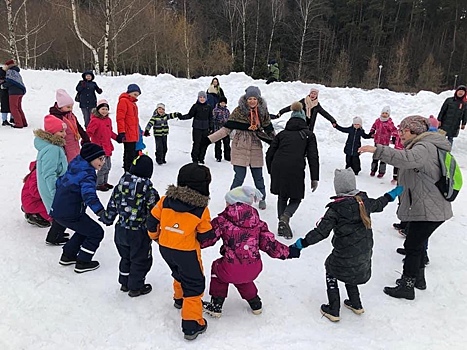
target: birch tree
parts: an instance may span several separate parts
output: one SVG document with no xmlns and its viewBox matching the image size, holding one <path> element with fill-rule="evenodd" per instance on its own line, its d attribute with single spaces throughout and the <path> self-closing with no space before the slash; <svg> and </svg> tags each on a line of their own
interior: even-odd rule
<svg viewBox="0 0 467 350">
<path fill-rule="evenodd" d="M 15 28 L 15 22 L 12 8 L 12 4 L 13 0 L 5 0 L 7 16 L 8 32 L 8 36 L 7 40 L 9 47 L 9 52 L 12 58 L 15 58 L 17 64 L 21 66 L 20 58 L 18 50 L 17 43 Z"/>
<path fill-rule="evenodd" d="M 235 42 L 234 29 L 237 25 L 236 20 L 237 18 L 238 12 L 236 4 L 236 0 L 222 0 L 223 2 L 222 6 L 224 15 L 226 18 L 229 24 L 230 36 L 230 49 L 232 60 L 234 60 L 235 56 Z"/>
<path fill-rule="evenodd" d="M 254 47 L 253 60 L 252 64 L 251 75 L 253 76 L 255 68 L 258 45 L 259 24 L 259 19 L 260 15 L 259 10 L 260 12 L 260 1 L 258 0 L 256 0 L 257 4 L 256 19 L 256 25 L 255 36 Z"/>
<path fill-rule="evenodd" d="M 269 41 L 267 55 L 267 62 L 269 62 L 270 55 L 274 36 L 276 27 L 279 22 L 282 18 L 283 14 L 284 2 L 284 0 L 271 0 L 271 23 L 272 27 L 271 29 L 271 33 L 269 37 Z"/>
<path fill-rule="evenodd" d="M 237 0 L 237 9 L 239 14 L 242 27 L 242 31 L 243 51 L 243 71 L 246 72 L 247 43 L 246 32 L 247 13 L 247 8 L 251 0 Z"/>
</svg>

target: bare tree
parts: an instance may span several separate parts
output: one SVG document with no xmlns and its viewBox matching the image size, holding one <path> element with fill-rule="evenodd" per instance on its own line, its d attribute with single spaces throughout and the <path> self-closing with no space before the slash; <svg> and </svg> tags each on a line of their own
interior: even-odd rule
<svg viewBox="0 0 467 350">
<path fill-rule="evenodd" d="M 223 7 L 224 14 L 227 19 L 229 24 L 230 34 L 230 48 L 232 60 L 235 58 L 235 43 L 234 28 L 236 25 L 237 11 L 236 0 L 222 0 L 223 4 L 222 9 Z"/>
<path fill-rule="evenodd" d="M 242 26 L 242 30 L 243 52 L 243 71 L 246 72 L 246 57 L 247 47 L 246 32 L 247 10 L 247 8 L 251 0 L 237 0 L 237 7 L 240 18 L 240 19 Z"/>
<path fill-rule="evenodd" d="M 331 84 L 335 87 L 345 87 L 348 83 L 350 79 L 350 66 L 351 68 L 349 56 L 345 50 L 342 50 L 336 60 L 332 73 L 332 80 Z"/>
<path fill-rule="evenodd" d="M 260 7 L 260 1 L 258 0 L 256 0 L 257 4 L 256 19 L 256 25 L 255 38 L 254 47 L 253 60 L 252 64 L 251 75 L 253 76 L 256 63 L 256 59 L 258 46 L 258 41 L 259 25 L 259 21 L 260 13 L 259 14 Z"/>
<path fill-rule="evenodd" d="M 394 51 L 395 55 L 391 57 L 391 60 L 389 66 L 389 72 L 388 79 L 389 87 L 397 91 L 406 91 L 408 87 L 407 83 L 409 79 L 409 70 L 408 47 L 408 40 L 404 37 L 397 45 Z"/>
<path fill-rule="evenodd" d="M 367 69 L 364 74 L 361 84 L 362 87 L 368 89 L 374 88 L 377 86 L 378 72 L 378 61 L 374 52 L 368 62 L 368 64 Z"/>
<path fill-rule="evenodd" d="M 420 68 L 418 72 L 417 88 L 419 89 L 433 91 L 438 93 L 442 84 L 443 72 L 440 66 L 436 64 L 432 53 L 430 53 L 426 60 Z"/>
<path fill-rule="evenodd" d="M 7 11 L 8 35 L 7 41 L 9 45 L 9 51 L 11 56 L 15 58 L 18 65 L 20 65 L 20 58 L 17 45 L 17 42 L 15 30 L 15 20 L 13 15 L 12 4 L 13 0 L 5 0 L 6 7 Z"/>
<path fill-rule="evenodd" d="M 271 9 L 272 15 L 271 20 L 272 18 L 271 25 L 272 23 L 271 33 L 269 39 L 268 49 L 267 54 L 267 62 L 269 62 L 270 55 L 274 36 L 276 27 L 278 23 L 281 19 L 283 15 L 284 1 L 285 0 L 271 0 Z"/>
</svg>

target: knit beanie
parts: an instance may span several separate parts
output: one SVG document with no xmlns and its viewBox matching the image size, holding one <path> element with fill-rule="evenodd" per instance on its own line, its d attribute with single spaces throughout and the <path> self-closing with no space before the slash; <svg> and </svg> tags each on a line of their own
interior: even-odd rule
<svg viewBox="0 0 467 350">
<path fill-rule="evenodd" d="M 97 104 L 96 111 L 100 111 L 98 110 L 103 107 L 107 107 L 108 109 L 110 108 L 107 100 L 103 99 L 102 99 L 97 102 Z"/>
<path fill-rule="evenodd" d="M 356 189 L 356 180 L 354 172 L 350 167 L 346 169 L 336 169 L 334 173 L 334 185 L 335 191 L 337 196 L 352 196 L 360 192 L 360 191 Z"/>
<path fill-rule="evenodd" d="M 5 67 L 6 66 L 9 68 L 15 65 L 15 61 L 13 59 L 9 59 L 11 60 L 7 60 L 5 63 Z"/>
<path fill-rule="evenodd" d="M 131 166 L 129 170 L 129 173 L 142 178 L 146 178 L 150 179 L 152 176 L 153 172 L 153 168 L 154 168 L 152 159 L 148 156 L 143 154 L 139 156 L 134 159 Z"/>
<path fill-rule="evenodd" d="M 56 117 L 52 115 L 48 115 L 44 117 L 44 130 L 49 133 L 54 134 L 59 131 L 66 130 L 67 126 L 63 121 Z"/>
<path fill-rule="evenodd" d="M 237 203 L 245 203 L 251 205 L 256 202 L 259 202 L 263 197 L 262 193 L 258 189 L 248 186 L 241 186 L 233 189 L 228 192 L 225 196 L 226 202 L 230 205 Z"/>
<path fill-rule="evenodd" d="M 219 103 L 223 102 L 227 104 L 227 98 L 224 96 L 223 96 L 219 98 Z"/>
<path fill-rule="evenodd" d="M 207 97 L 207 95 L 205 91 L 199 91 L 198 94 L 198 98 L 202 97 L 206 99 Z"/>
<path fill-rule="evenodd" d="M 161 108 L 163 108 L 165 111 L 165 104 L 163 103 L 158 103 L 156 107 L 156 109 Z"/>
<path fill-rule="evenodd" d="M 316 92 L 317 96 L 319 94 L 319 90 L 315 88 L 311 88 L 309 94 L 310 96 L 312 92 Z"/>
<path fill-rule="evenodd" d="M 139 86 L 136 84 L 131 84 L 129 85 L 128 85 L 127 89 L 127 93 L 135 92 L 139 92 L 137 93 L 141 94 L 141 90 Z"/>
<path fill-rule="evenodd" d="M 93 160 L 102 156 L 105 156 L 105 153 L 102 147 L 94 143 L 85 143 L 81 149 L 80 152 L 80 156 L 85 160 L 88 162 L 92 162 Z"/>
<path fill-rule="evenodd" d="M 245 98 L 247 99 L 251 97 L 254 97 L 258 99 L 260 96 L 261 98 L 261 92 L 259 88 L 255 86 L 249 86 L 245 91 Z"/>
<path fill-rule="evenodd" d="M 210 196 L 209 187 L 211 180 L 211 175 L 209 169 L 205 166 L 194 163 L 190 163 L 181 167 L 178 174 L 177 181 L 177 185 L 183 187 L 185 186 L 205 196 Z"/>
<path fill-rule="evenodd" d="M 403 119 L 400 124 L 400 130 L 409 129 L 412 134 L 414 134 L 418 135 L 428 131 L 429 127 L 430 127 L 430 123 L 428 119 L 418 115 L 412 115 L 414 116 L 409 116 Z"/>
<path fill-rule="evenodd" d="M 381 114 L 383 113 L 387 113 L 389 116 L 391 113 L 391 111 L 390 106 L 384 106 L 381 112 Z"/>
<path fill-rule="evenodd" d="M 362 125 L 362 118 L 357 116 L 358 117 L 354 117 L 353 120 L 353 124 L 357 124 Z"/>
<path fill-rule="evenodd" d="M 70 106 L 74 105 L 74 101 L 72 97 L 63 89 L 58 89 L 56 92 L 56 100 L 58 108 L 61 108 L 66 106 Z"/>
</svg>

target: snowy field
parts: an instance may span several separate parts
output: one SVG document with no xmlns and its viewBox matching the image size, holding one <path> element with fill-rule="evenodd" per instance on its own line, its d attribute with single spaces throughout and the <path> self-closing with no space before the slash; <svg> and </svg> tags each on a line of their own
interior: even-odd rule
<svg viewBox="0 0 467 350">
<path fill-rule="evenodd" d="M 27 90 L 22 104 L 30 127 L 19 131 L 5 126 L 0 129 L 1 226 L 2 250 L 0 258 L 0 349 L 71 349 L 323 349 L 461 349 L 465 344 L 464 332 L 467 322 L 467 279 L 465 253 L 467 249 L 466 226 L 467 184 L 453 205 L 454 217 L 439 228 L 430 240 L 429 255 L 431 262 L 426 271 L 428 290 L 416 292 L 416 301 L 392 299 L 382 292 L 383 286 L 392 285 L 402 269 L 401 256 L 394 251 L 403 244 L 403 239 L 391 226 L 396 220 L 396 203 L 390 203 L 382 214 L 373 214 L 374 248 L 373 275 L 370 281 L 360 288 L 365 313 L 359 316 L 341 307 L 341 321 L 334 324 L 321 316 L 319 306 L 327 301 L 323 262 L 331 250 L 330 239 L 305 249 L 298 260 L 274 260 L 263 254 L 264 269 L 257 282 L 263 305 L 263 314 L 255 317 L 232 286 L 220 319 L 208 318 L 208 331 L 193 342 L 184 341 L 181 331 L 180 312 L 172 306 L 172 279 L 168 268 L 154 246 L 154 264 L 146 279 L 154 287 L 151 294 L 133 299 L 118 290 L 118 254 L 113 241 L 113 227 L 105 227 L 106 235 L 94 258 L 102 263 L 100 269 L 79 276 L 72 268 L 58 265 L 61 248 L 46 246 L 44 242 L 47 230 L 31 226 L 24 219 L 20 209 L 22 178 L 27 174 L 29 162 L 36 158 L 32 130 L 43 126 L 43 119 L 54 102 L 56 88 L 64 88 L 73 96 L 80 74 L 45 71 L 22 71 Z M 272 113 L 305 96 L 312 86 L 320 89 L 319 102 L 344 126 L 351 125 L 353 116 L 362 116 L 367 132 L 385 104 L 390 104 L 395 126 L 408 114 L 437 115 L 443 102 L 453 91 L 436 94 L 427 91 L 411 95 L 382 90 L 364 91 L 360 89 L 330 88 L 297 82 L 266 84 L 238 73 L 218 77 L 232 111 L 247 85 L 258 85 Z M 97 77 L 96 81 L 104 91 L 99 97 L 109 100 L 115 130 L 115 111 L 118 97 L 129 83 L 137 83 L 143 91 L 138 103 L 141 127 L 145 126 L 158 102 L 166 103 L 166 112 L 187 112 L 196 99 L 198 90 L 207 90 L 212 77 L 189 80 L 163 75 L 157 77 L 133 75 L 120 77 Z M 304 236 L 322 216 L 333 190 L 333 170 L 345 166 L 343 149 L 347 135 L 336 131 L 323 117 L 318 117 L 315 130 L 318 140 L 321 166 L 319 188 L 314 194 L 308 188 L 305 199 L 291 222 L 295 239 Z M 156 189 L 163 195 L 167 186 L 175 182 L 179 167 L 190 161 L 191 139 L 191 121 L 172 120 L 170 126 L 168 164 L 156 167 L 152 179 Z M 224 209 L 224 193 L 229 189 L 233 176 L 232 166 L 226 162 L 216 163 L 212 145 L 206 157 L 206 163 L 213 175 L 210 208 L 213 217 Z M 383 179 L 369 178 L 371 155 L 361 156 L 363 170 L 357 178 L 358 188 L 376 198 L 391 189 L 392 166 Z M 453 151 L 467 178 L 467 131 L 460 131 Z M 267 195 L 268 208 L 260 213 L 273 232 L 277 231 L 276 196 Z M 116 143 L 110 180 L 114 185 L 122 174 L 122 146 Z M 202 252 L 208 288 L 211 262 L 218 257 L 219 244 Z M 154 138 L 145 138 L 148 154 L 154 158 Z M 282 128 L 290 114 L 274 122 L 277 131 Z M 106 206 L 110 193 L 99 192 L 100 199 Z M 83 125 L 80 107 L 75 103 L 75 113 Z M 252 177 L 248 174 L 244 184 L 253 185 Z M 341 284 L 341 301 L 345 296 L 345 287 Z M 269 188 L 269 178 L 265 171 L 266 188 Z M 279 239 L 287 244 L 294 242 Z"/>
</svg>

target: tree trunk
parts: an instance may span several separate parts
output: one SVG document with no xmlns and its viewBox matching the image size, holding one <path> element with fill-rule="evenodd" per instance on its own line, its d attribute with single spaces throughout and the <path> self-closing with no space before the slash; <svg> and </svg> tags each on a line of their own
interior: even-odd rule
<svg viewBox="0 0 467 350">
<path fill-rule="evenodd" d="M 251 72 L 251 76 L 253 76 L 256 63 L 257 50 L 258 44 L 259 23 L 259 16 L 260 4 L 259 0 L 257 0 L 257 19 L 256 24 L 255 41 L 254 50 L 252 67 Z"/>
<path fill-rule="evenodd" d="M 111 11 L 111 7 L 110 0 L 105 0 L 105 21 L 104 42 L 103 63 L 103 73 L 107 75 L 109 68 L 109 39 L 110 29 Z"/>
<path fill-rule="evenodd" d="M 184 43 L 186 51 L 186 70 L 187 78 L 189 79 L 191 78 L 190 69 L 190 50 L 188 34 L 188 22 L 186 6 L 186 0 L 184 0 L 183 7 L 184 5 Z"/>
<path fill-rule="evenodd" d="M 5 0 L 7 12 L 8 35 L 8 40 L 9 50 L 11 57 L 15 59 L 17 65 L 21 65 L 17 44 L 16 38 L 15 29 L 14 17 L 12 11 L 12 1 L 14 0 Z"/>
<path fill-rule="evenodd" d="M 24 39 L 24 44 L 25 58 L 24 67 L 29 67 L 30 52 L 29 51 L 29 34 L 28 25 L 27 6 L 27 1 L 25 0 L 24 3 L 24 30 L 25 34 Z"/>
</svg>

